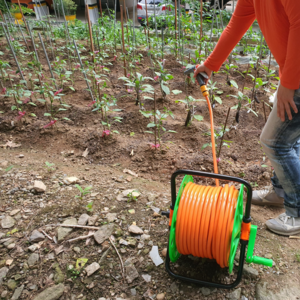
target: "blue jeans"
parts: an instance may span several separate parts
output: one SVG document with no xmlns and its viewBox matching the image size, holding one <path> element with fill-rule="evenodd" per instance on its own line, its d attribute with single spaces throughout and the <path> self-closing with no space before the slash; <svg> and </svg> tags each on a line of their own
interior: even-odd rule
<svg viewBox="0 0 300 300">
<path fill-rule="evenodd" d="M 300 217 L 300 162 L 299 158 L 300 150 L 300 88 L 295 91 L 294 100 L 299 112 L 297 114 L 292 111 L 292 121 L 288 120 L 287 115 L 284 123 L 277 115 L 277 92 L 276 94 L 272 111 L 262 132 L 260 139 L 264 152 L 270 160 L 275 172 L 272 179 L 272 183 L 276 192 L 279 196 L 284 197 L 284 204 L 287 216 Z"/>
</svg>

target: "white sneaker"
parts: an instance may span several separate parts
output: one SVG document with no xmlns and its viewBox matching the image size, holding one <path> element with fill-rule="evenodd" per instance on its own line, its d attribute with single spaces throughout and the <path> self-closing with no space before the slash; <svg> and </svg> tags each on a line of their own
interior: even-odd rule
<svg viewBox="0 0 300 300">
<path fill-rule="evenodd" d="M 300 217 L 292 217 L 285 214 L 287 213 L 280 214 L 277 218 L 268 220 L 266 223 L 267 228 L 273 232 L 277 233 L 278 234 L 287 236 L 299 234 L 300 232 Z"/>
<path fill-rule="evenodd" d="M 272 206 L 284 207 L 283 202 L 284 202 L 284 198 L 277 195 L 277 194 L 275 191 L 273 186 L 269 186 L 262 190 L 259 190 L 253 191 L 252 196 L 252 201 L 251 203 L 255 205 L 258 205 L 265 206 L 263 205 Z"/>
</svg>

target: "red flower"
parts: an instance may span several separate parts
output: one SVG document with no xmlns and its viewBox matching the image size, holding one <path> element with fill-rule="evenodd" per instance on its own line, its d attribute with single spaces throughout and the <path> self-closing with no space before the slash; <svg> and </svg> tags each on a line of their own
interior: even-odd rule
<svg viewBox="0 0 300 300">
<path fill-rule="evenodd" d="M 80 64 L 76 64 L 75 69 L 79 69 L 80 68 Z"/>
<path fill-rule="evenodd" d="M 154 79 L 156 82 L 159 78 L 159 76 L 155 76 Z"/>
<path fill-rule="evenodd" d="M 131 75 L 129 72 L 127 75 L 128 79 Z"/>
<path fill-rule="evenodd" d="M 107 136 L 110 135 L 110 130 L 104 130 L 102 134 L 102 138 Z"/>
<path fill-rule="evenodd" d="M 24 100 L 23 101 L 24 104 L 28 103 L 30 100 L 29 96 L 28 98 L 27 98 Z"/>
<path fill-rule="evenodd" d="M 7 89 L 4 87 L 2 90 L 1 94 L 6 94 Z"/>
<path fill-rule="evenodd" d="M 92 102 L 88 104 L 88 108 L 89 107 L 95 104 L 96 102 L 96 100 L 93 100 Z"/>
<path fill-rule="evenodd" d="M 222 160 L 220 158 L 217 158 L 217 163 L 218 163 Z"/>
<path fill-rule="evenodd" d="M 94 51 L 94 55 L 95 54 L 99 53 L 98 49 L 97 51 Z"/>
<path fill-rule="evenodd" d="M 50 123 L 49 123 L 42 127 L 44 128 L 44 129 L 52 126 L 58 121 L 56 120 L 51 120 Z"/>
<path fill-rule="evenodd" d="M 150 148 L 153 149 L 158 149 L 160 146 L 160 144 L 156 144 L 150 143 Z"/>
<path fill-rule="evenodd" d="M 117 57 L 115 54 L 113 61 L 115 61 Z"/>
<path fill-rule="evenodd" d="M 56 96 L 64 90 L 62 89 L 59 90 L 54 93 L 54 96 Z"/>
<path fill-rule="evenodd" d="M 22 118 L 22 116 L 23 118 L 26 113 L 24 110 L 24 112 L 20 111 L 19 110 L 18 115 L 16 118 L 17 121 L 20 121 Z"/>
</svg>

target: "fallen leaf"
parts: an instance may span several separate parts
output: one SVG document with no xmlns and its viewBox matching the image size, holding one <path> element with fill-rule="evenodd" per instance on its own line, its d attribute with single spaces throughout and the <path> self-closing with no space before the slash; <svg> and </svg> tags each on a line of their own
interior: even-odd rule
<svg viewBox="0 0 300 300">
<path fill-rule="evenodd" d="M 57 255 L 64 251 L 64 246 L 62 245 L 60 246 L 59 247 L 55 249 L 55 254 Z"/>
</svg>

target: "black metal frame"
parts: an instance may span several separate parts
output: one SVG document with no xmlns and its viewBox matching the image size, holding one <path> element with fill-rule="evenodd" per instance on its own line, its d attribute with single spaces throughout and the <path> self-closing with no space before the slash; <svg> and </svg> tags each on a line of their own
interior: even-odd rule
<svg viewBox="0 0 300 300">
<path fill-rule="evenodd" d="M 235 182 L 239 183 L 244 184 L 247 189 L 247 200 L 245 212 L 243 219 L 243 222 L 247 223 L 251 223 L 250 209 L 251 211 L 252 188 L 250 184 L 246 181 L 242 179 L 235 177 L 224 175 L 215 174 L 191 170 L 178 170 L 172 174 L 171 181 L 171 194 L 172 200 L 171 209 L 174 210 L 177 195 L 176 194 L 176 177 L 179 175 L 189 175 L 209 178 L 222 180 Z M 171 269 L 170 264 L 169 251 L 169 247 L 166 256 L 165 266 L 168 273 L 173 277 L 180 280 L 199 285 L 212 287 L 226 289 L 231 289 L 235 287 L 240 283 L 242 277 L 247 243 L 248 245 L 248 241 L 240 240 L 241 244 L 239 264 L 237 276 L 236 280 L 230 284 L 224 284 L 218 283 L 199 280 L 175 274 Z"/>
</svg>

